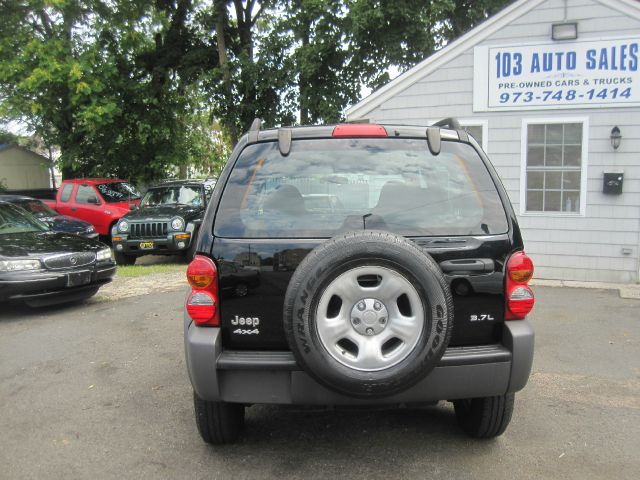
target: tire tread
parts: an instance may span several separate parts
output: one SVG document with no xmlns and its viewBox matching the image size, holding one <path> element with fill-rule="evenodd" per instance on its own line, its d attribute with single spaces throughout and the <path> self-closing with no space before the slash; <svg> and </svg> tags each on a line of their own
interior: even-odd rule
<svg viewBox="0 0 640 480">
<path fill-rule="evenodd" d="M 501 435 L 505 431 L 511 420 L 513 411 L 515 394 L 511 393 L 497 396 L 454 401 L 455 413 L 461 428 L 469 435 L 476 438 L 493 438 Z"/>
<path fill-rule="evenodd" d="M 244 405 L 233 403 L 208 401 L 201 399 L 194 391 L 194 403 L 195 417 L 198 430 L 203 440 L 207 443 L 217 445 L 237 442 L 242 433 L 244 425 Z"/>
</svg>

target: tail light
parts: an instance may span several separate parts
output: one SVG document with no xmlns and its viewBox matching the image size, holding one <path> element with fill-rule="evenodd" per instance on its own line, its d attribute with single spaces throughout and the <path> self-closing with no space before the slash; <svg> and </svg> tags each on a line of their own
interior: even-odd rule
<svg viewBox="0 0 640 480">
<path fill-rule="evenodd" d="M 522 251 L 518 251 L 511 255 L 507 263 L 506 294 L 506 308 L 505 319 L 508 320 L 523 319 L 532 309 L 534 305 L 534 294 L 528 284 L 533 275 L 534 269 L 533 263 L 529 257 Z"/>
<path fill-rule="evenodd" d="M 213 261 L 206 256 L 196 255 L 193 260 L 189 265 L 187 271 L 187 278 L 192 290 L 187 299 L 186 306 L 187 312 L 190 317 L 197 325 L 206 326 L 220 326 L 218 281 L 217 274 L 217 269 Z"/>
</svg>

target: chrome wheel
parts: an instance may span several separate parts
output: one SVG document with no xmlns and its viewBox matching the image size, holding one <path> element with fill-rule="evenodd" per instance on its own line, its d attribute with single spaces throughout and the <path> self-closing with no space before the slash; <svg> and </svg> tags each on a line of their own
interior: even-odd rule
<svg viewBox="0 0 640 480">
<path fill-rule="evenodd" d="M 342 364 L 359 371 L 374 371 L 386 369 L 399 363 L 411 353 L 417 344 L 424 327 L 424 318 L 425 314 L 422 301 L 417 291 L 410 281 L 398 272 L 389 268 L 378 266 L 365 266 L 352 269 L 340 275 L 329 284 L 321 296 L 316 313 L 316 323 L 318 335 L 324 347 L 332 357 Z"/>
</svg>

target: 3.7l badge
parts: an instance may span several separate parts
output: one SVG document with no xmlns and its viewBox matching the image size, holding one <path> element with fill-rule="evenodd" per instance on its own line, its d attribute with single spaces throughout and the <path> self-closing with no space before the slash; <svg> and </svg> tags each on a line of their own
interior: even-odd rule
<svg viewBox="0 0 640 480">
<path fill-rule="evenodd" d="M 493 316 L 490 314 L 473 314 L 471 315 L 470 316 L 470 320 L 471 322 L 482 321 L 491 321 L 495 320 Z"/>
</svg>

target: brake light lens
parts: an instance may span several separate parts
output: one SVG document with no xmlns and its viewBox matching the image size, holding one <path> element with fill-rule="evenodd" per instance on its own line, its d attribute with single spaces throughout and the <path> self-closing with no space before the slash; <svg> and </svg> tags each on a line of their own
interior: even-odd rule
<svg viewBox="0 0 640 480">
<path fill-rule="evenodd" d="M 505 319 L 509 320 L 524 319 L 528 313 L 532 310 L 535 302 L 534 294 L 528 284 L 534 273 L 534 268 L 532 260 L 522 251 L 518 251 L 511 255 L 507 263 L 506 294 L 506 307 Z"/>
<path fill-rule="evenodd" d="M 507 268 L 509 277 L 513 282 L 520 284 L 527 283 L 532 278 L 534 269 L 532 260 L 523 252 L 521 251 L 515 253 L 510 257 Z"/>
<path fill-rule="evenodd" d="M 186 306 L 187 312 L 191 319 L 199 326 L 220 326 L 220 320 L 218 305 L 219 301 L 217 270 L 214 262 L 206 256 L 196 255 L 193 260 L 189 265 L 187 271 L 187 278 L 192 290 L 187 299 Z"/>
<path fill-rule="evenodd" d="M 335 127 L 332 133 L 332 137 L 336 138 L 337 137 L 361 138 L 366 137 L 388 137 L 387 132 L 383 126 L 375 124 L 342 124 Z"/>
</svg>

